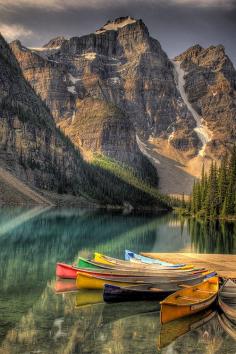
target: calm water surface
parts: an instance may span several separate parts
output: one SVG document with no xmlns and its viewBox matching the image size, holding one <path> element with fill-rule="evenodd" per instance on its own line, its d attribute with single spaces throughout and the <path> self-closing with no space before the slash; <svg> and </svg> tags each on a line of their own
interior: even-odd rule
<svg viewBox="0 0 236 354">
<path fill-rule="evenodd" d="M 76 209 L 33 209 L 0 209 L 0 354 L 58 353 L 62 354 L 83 353 L 93 354 L 160 353 L 236 353 L 236 343 L 221 324 L 220 314 L 215 312 L 192 318 L 161 328 L 159 321 L 159 304 L 154 302 L 127 303 L 108 305 L 101 303 L 99 293 L 71 292 L 60 294 L 55 293 L 55 286 L 59 286 L 55 279 L 55 265 L 57 261 L 72 262 L 78 255 L 89 256 L 96 250 L 117 257 L 123 257 L 124 248 L 132 249 L 137 252 L 144 251 L 164 251 L 168 252 L 187 251 L 215 253 L 236 253 L 236 224 L 230 223 L 219 224 L 215 223 L 207 224 L 181 218 L 172 214 L 159 216 L 155 215 L 124 215 L 117 213 L 94 212 Z M 93 304 L 88 305 L 88 297 L 92 296 Z"/>
</svg>

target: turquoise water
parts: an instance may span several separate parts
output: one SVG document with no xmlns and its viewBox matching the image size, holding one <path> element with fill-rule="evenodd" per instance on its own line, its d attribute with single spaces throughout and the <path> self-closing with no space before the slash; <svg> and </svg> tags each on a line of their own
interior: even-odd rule
<svg viewBox="0 0 236 354">
<path fill-rule="evenodd" d="M 187 220 L 172 214 L 164 215 L 124 215 L 117 213 L 94 212 L 76 209 L 40 209 L 0 208 L 0 354 L 55 353 L 123 354 L 130 353 L 236 353 L 236 344 L 219 322 L 217 313 L 210 316 L 203 326 L 189 326 L 198 319 L 193 319 L 184 327 L 189 330 L 177 338 L 173 337 L 173 328 L 161 328 L 159 322 L 159 304 L 151 302 L 130 303 L 107 305 L 99 302 L 92 305 L 81 306 L 82 301 L 89 295 L 74 292 L 59 294 L 55 293 L 55 265 L 57 261 L 72 262 L 78 255 L 89 256 L 95 250 L 117 257 L 123 257 L 124 248 L 128 248 L 137 252 L 144 251 L 164 251 L 168 252 L 187 251 L 218 253 L 236 253 L 236 223 L 206 224 Z M 165 343 L 167 347 L 160 349 L 160 343 Z M 184 328 L 181 322 L 177 327 Z"/>
</svg>

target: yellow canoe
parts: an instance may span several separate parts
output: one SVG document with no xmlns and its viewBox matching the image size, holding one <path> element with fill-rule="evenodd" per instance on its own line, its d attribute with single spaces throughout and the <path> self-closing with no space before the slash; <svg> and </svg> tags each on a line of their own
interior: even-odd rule
<svg viewBox="0 0 236 354">
<path fill-rule="evenodd" d="M 119 281 L 115 281 L 108 279 L 103 278 L 94 276 L 87 273 L 82 273 L 78 272 L 78 275 L 76 279 L 76 285 L 78 289 L 103 289 L 105 284 L 107 284 L 114 285 L 123 287 L 126 286 L 137 285 L 137 282 L 130 282 L 126 281 L 126 282 Z"/>
<path fill-rule="evenodd" d="M 146 264 L 142 262 L 137 260 L 127 261 L 118 259 L 101 254 L 97 252 L 94 253 L 93 261 L 97 263 L 113 266 L 117 266 L 121 267 L 123 266 L 127 268 L 139 268 L 139 267 L 143 269 L 167 269 L 169 268 L 167 267 L 163 267 L 157 264 Z M 189 271 L 187 270 L 191 270 L 195 267 L 194 266 L 190 264 L 175 269 L 171 268 L 168 269 L 170 270 L 176 271 L 180 270 L 184 270 Z"/>
<path fill-rule="evenodd" d="M 160 303 L 161 305 L 160 320 L 162 324 L 175 320 L 182 317 L 188 316 L 201 311 L 209 307 L 215 300 L 217 296 L 219 288 L 219 280 L 217 276 L 214 276 L 197 285 L 184 287 L 184 288 L 167 297 L 165 300 Z"/>
</svg>

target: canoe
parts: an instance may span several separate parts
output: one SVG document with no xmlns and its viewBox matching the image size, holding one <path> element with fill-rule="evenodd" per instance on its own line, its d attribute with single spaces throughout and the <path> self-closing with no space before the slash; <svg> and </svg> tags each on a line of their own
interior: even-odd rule
<svg viewBox="0 0 236 354">
<path fill-rule="evenodd" d="M 154 301 L 158 301 L 162 300 L 172 293 L 180 289 L 180 287 L 172 285 L 172 290 L 168 283 L 166 287 L 161 284 L 155 284 L 136 285 L 127 287 L 123 287 L 107 284 L 105 284 L 103 294 L 103 300 L 107 303 L 123 302 L 136 301 L 147 301 L 145 300 Z"/>
<path fill-rule="evenodd" d="M 111 257 L 95 252 L 94 254 L 93 261 L 98 263 L 113 266 L 111 265 L 115 266 L 129 268 L 139 267 L 143 269 L 145 268 L 149 269 L 151 268 L 156 269 L 160 269 L 167 268 L 162 265 L 158 264 L 145 264 L 140 261 L 136 260 L 135 263 L 118 259 Z M 187 271 L 192 269 L 195 268 L 191 265 L 186 265 L 188 266 L 183 267 L 183 269 L 179 268 L 179 270 Z M 171 268 L 172 270 L 176 270 L 176 268 Z"/>
<path fill-rule="evenodd" d="M 56 273 L 57 277 L 71 279 L 76 279 L 78 271 L 87 273 L 96 276 L 103 276 L 124 277 L 128 277 L 133 276 L 137 277 L 150 276 L 162 276 L 174 278 L 184 277 L 189 276 L 201 274 L 205 272 L 205 270 L 194 271 L 186 273 L 179 271 L 178 273 L 176 269 L 173 273 L 173 271 L 164 269 L 165 270 L 152 270 L 154 269 L 147 270 L 143 270 L 139 268 L 137 269 L 104 269 L 100 268 L 96 269 L 88 268 L 79 268 L 69 265 L 62 263 L 57 263 Z"/>
<path fill-rule="evenodd" d="M 141 264 L 130 264 L 129 262 L 125 262 L 127 263 L 121 265 L 112 263 L 108 264 L 101 263 L 94 261 L 85 259 L 81 257 L 79 257 L 78 261 L 73 265 L 79 268 L 83 268 L 100 269 L 108 269 L 112 270 L 117 269 L 143 269 L 143 265 Z M 145 265 L 145 269 L 151 269 L 155 270 L 160 268 L 158 267 L 146 267 Z M 163 268 L 161 267 L 160 267 L 161 269 Z"/>
<path fill-rule="evenodd" d="M 107 265 L 100 263 L 96 262 L 80 257 L 79 257 L 77 262 L 73 265 L 79 268 L 83 268 L 98 269 L 113 269 L 116 267 L 112 265 Z"/>
<path fill-rule="evenodd" d="M 105 284 L 103 292 L 103 298 L 105 302 L 110 303 L 132 301 L 147 301 L 145 300 L 154 301 L 160 301 L 164 299 L 171 294 L 181 289 L 183 285 L 194 285 L 199 283 L 205 279 L 205 275 L 200 278 L 195 279 L 183 281 L 180 285 L 179 281 L 168 283 L 170 282 L 166 283 L 160 282 L 161 283 L 138 285 L 122 287 L 114 285 Z"/>
<path fill-rule="evenodd" d="M 168 267 L 154 267 L 147 265 L 135 264 L 131 266 L 130 267 L 130 263 L 128 263 L 129 267 L 118 265 L 112 265 L 108 266 L 93 261 L 87 260 L 81 257 L 79 257 L 79 259 L 76 265 L 75 264 L 72 266 L 82 269 L 89 269 L 100 272 L 106 271 L 117 272 L 139 272 L 143 271 L 148 272 L 160 272 L 164 271 L 169 272 L 174 270 L 176 273 L 181 271 L 182 273 L 182 269 L 178 269 L 178 268 L 171 269 Z M 202 269 L 190 269 L 189 272 L 200 270 L 204 270 Z"/>
<path fill-rule="evenodd" d="M 76 267 L 69 265 L 68 265 L 64 263 L 57 263 L 56 266 L 56 276 L 60 278 L 69 279 L 76 279 L 78 270 Z"/>
<path fill-rule="evenodd" d="M 143 263 L 152 264 L 158 264 L 162 266 L 173 268 L 182 268 L 186 266 L 185 264 L 174 264 L 159 260 L 160 259 L 154 259 L 147 257 L 139 255 L 129 250 L 125 250 L 125 260 L 129 261 L 133 259 L 138 260 Z"/>
<path fill-rule="evenodd" d="M 236 284 L 230 279 L 229 279 L 225 281 L 220 290 L 218 298 L 218 302 L 220 307 L 227 318 L 232 321 L 236 324 Z"/>
<path fill-rule="evenodd" d="M 213 319 L 216 315 L 216 311 L 210 310 L 212 309 L 208 309 L 202 311 L 197 314 L 182 318 L 162 325 L 158 339 L 158 345 L 157 343 L 158 351 L 166 347 L 177 339 L 181 337 L 191 331 L 197 329 L 201 327 Z"/>
<path fill-rule="evenodd" d="M 208 278 L 201 283 L 193 286 L 187 287 L 167 297 L 161 304 L 160 320 L 162 324 L 175 320 L 179 318 L 191 315 L 207 308 L 216 300 L 219 288 L 219 281 L 218 276 L 213 276 L 215 277 Z"/>
<path fill-rule="evenodd" d="M 178 267 L 172 266 L 166 266 L 154 263 L 150 263 L 142 262 L 142 261 L 135 258 L 130 258 L 130 260 L 129 262 L 134 266 L 146 267 L 150 267 L 160 269 L 166 269 L 174 271 L 186 271 L 190 270 L 190 271 L 195 267 L 192 265 L 186 265 Z"/>
<path fill-rule="evenodd" d="M 76 284 L 79 289 L 103 289 L 106 284 L 121 286 L 128 286 L 142 284 L 165 283 L 163 284 L 183 283 L 187 284 L 192 282 L 193 280 L 197 280 L 201 281 L 207 276 L 204 274 L 192 274 L 187 276 L 179 277 L 166 277 L 165 275 L 161 276 L 130 276 L 122 277 L 108 276 L 104 276 L 94 275 L 90 273 L 82 272 L 78 271 L 77 279 L 76 280 Z"/>
<path fill-rule="evenodd" d="M 82 273 L 81 273 L 77 276 L 76 281 L 76 285 L 78 289 L 89 289 L 102 290 L 105 284 L 107 283 L 112 284 L 116 284 L 119 286 L 124 286 L 128 284 L 133 285 L 135 285 L 135 283 L 131 281 L 124 281 L 124 277 L 119 280 L 112 279 L 99 277 L 96 277 L 90 274 Z"/>
<path fill-rule="evenodd" d="M 56 280 L 54 288 L 56 293 L 64 293 L 78 291 L 77 286 L 76 288 L 76 283 L 74 279 L 62 279 L 64 280 L 59 279 L 61 280 Z"/>
<path fill-rule="evenodd" d="M 100 265 L 102 266 L 97 265 L 94 263 L 84 258 L 80 257 L 79 257 L 77 262 L 75 264 L 76 267 L 81 268 L 99 269 L 104 269 L 104 266 Z"/>
<path fill-rule="evenodd" d="M 111 269 L 109 270 L 116 269 L 138 269 L 142 268 L 143 270 L 143 265 L 139 263 L 137 264 L 130 264 L 130 262 L 122 261 L 121 260 L 122 264 L 119 264 L 118 259 L 117 262 L 112 261 L 108 264 L 102 263 L 99 262 L 94 260 L 95 258 L 98 259 L 98 257 L 106 257 L 102 255 L 98 256 L 98 253 L 96 253 L 96 257 L 92 260 L 85 259 L 81 257 L 77 258 L 79 260 L 72 265 L 78 268 L 82 268 L 101 269 Z M 159 267 L 146 267 L 145 265 L 145 269 L 159 269 Z"/>
<path fill-rule="evenodd" d="M 168 277 L 174 278 L 183 279 L 183 277 L 197 276 L 205 273 L 205 270 L 194 271 L 186 273 L 180 272 L 174 271 L 176 272 L 172 272 L 165 270 L 153 270 L 143 271 L 139 269 L 105 269 L 79 268 L 69 265 L 62 263 L 57 263 L 56 269 L 56 273 L 57 277 L 67 279 L 76 279 L 78 272 L 90 274 L 94 276 L 102 276 L 107 277 L 111 276 L 116 278 L 123 277 L 128 277 L 133 276 L 137 277 L 158 276 L 164 277 L 170 278 Z"/>
<path fill-rule="evenodd" d="M 222 314 L 218 314 L 218 319 L 221 326 L 227 334 L 236 341 L 236 327 L 235 323 L 229 320 L 224 314 L 225 313 L 220 313 Z"/>
<path fill-rule="evenodd" d="M 95 304 L 102 303 L 103 303 L 103 294 L 101 290 L 92 290 L 80 289 L 82 290 L 77 291 L 76 300 L 76 307 L 78 307 Z"/>
</svg>

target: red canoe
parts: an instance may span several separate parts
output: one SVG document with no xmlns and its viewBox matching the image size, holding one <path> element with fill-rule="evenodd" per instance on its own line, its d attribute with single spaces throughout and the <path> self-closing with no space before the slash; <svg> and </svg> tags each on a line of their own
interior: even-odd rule
<svg viewBox="0 0 236 354">
<path fill-rule="evenodd" d="M 76 279 L 78 270 L 76 267 L 62 263 L 57 263 L 56 268 L 56 276 L 60 278 L 71 279 Z"/>
</svg>

